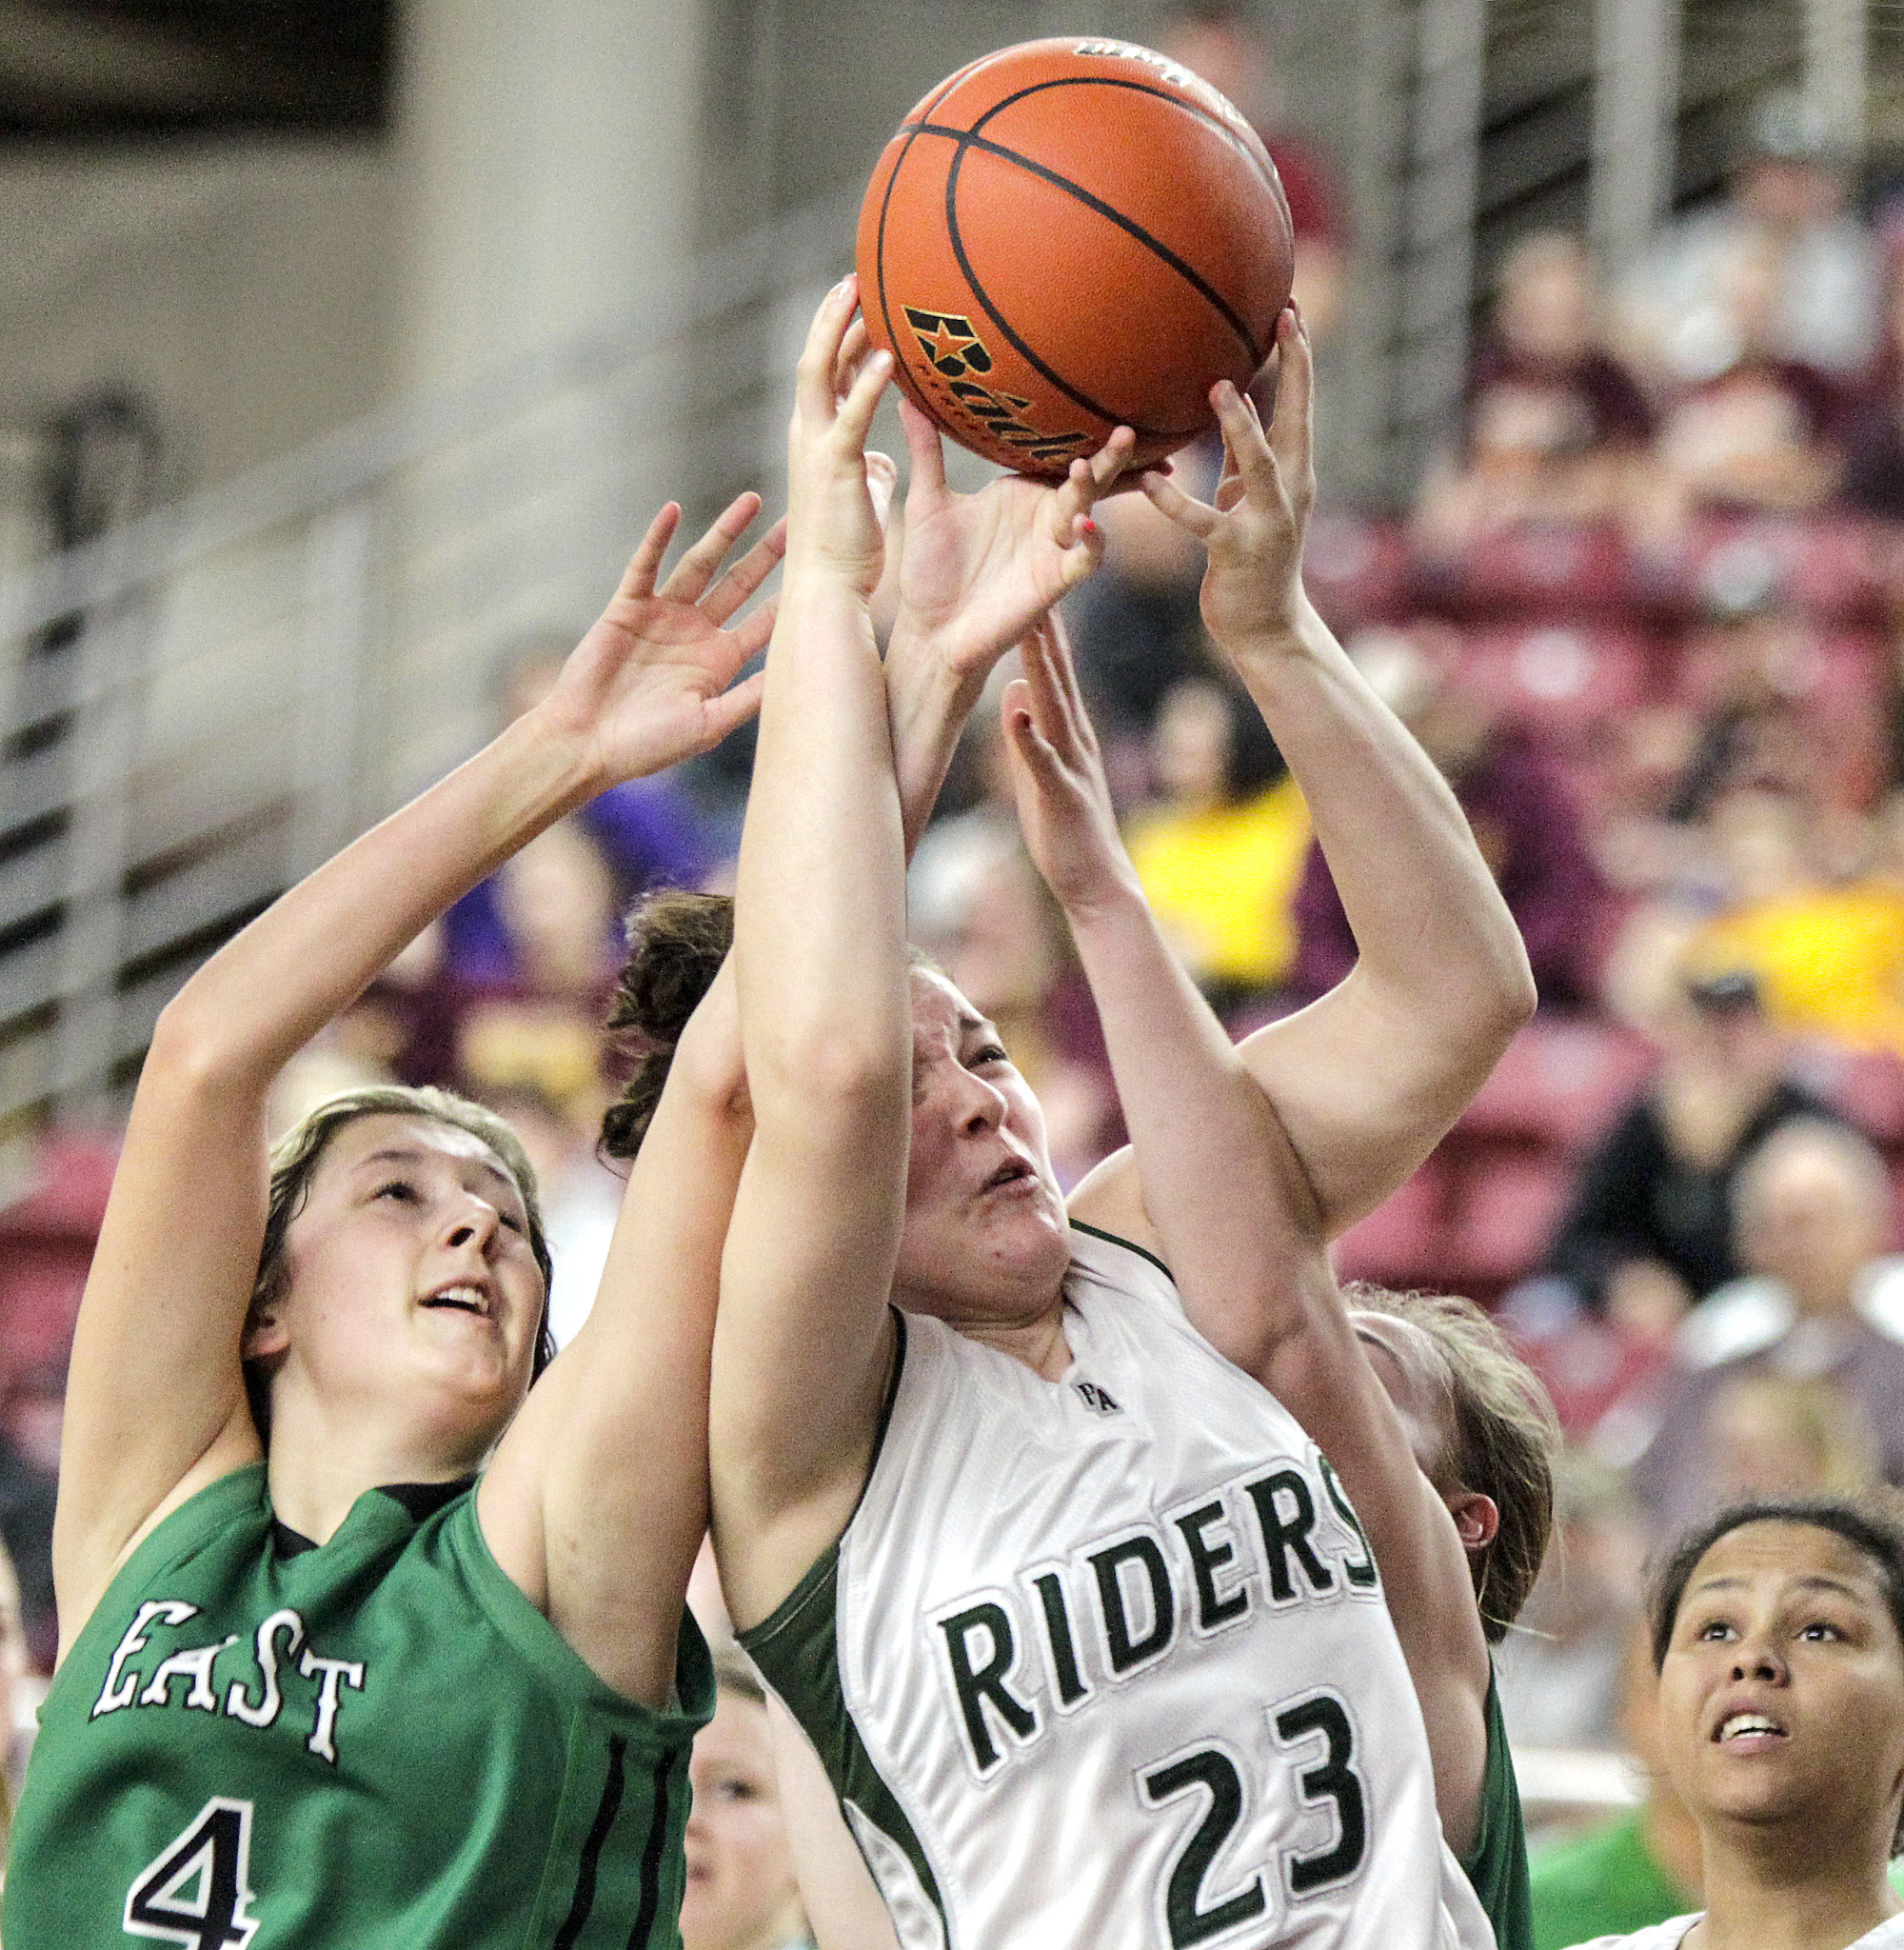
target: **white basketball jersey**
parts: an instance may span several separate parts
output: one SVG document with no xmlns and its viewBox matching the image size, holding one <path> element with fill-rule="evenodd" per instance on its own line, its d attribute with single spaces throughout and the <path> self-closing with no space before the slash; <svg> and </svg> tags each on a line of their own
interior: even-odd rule
<svg viewBox="0 0 1904 1950">
<path fill-rule="evenodd" d="M 1365 1540 L 1339 1482 L 1291 1415 L 1192 1329 L 1163 1268 L 1125 1244 L 1077 1229 L 1065 1300 L 1071 1367 L 1059 1383 L 928 1318 L 907 1315 L 890 1415 L 863 1500 L 839 1545 L 745 1643 L 825 1759 L 907 1950 L 1251 1950 L 1273 1943 L 1317 1950 L 1494 1950 L 1491 1928 L 1439 1833 L 1423 1723 Z"/>
</svg>

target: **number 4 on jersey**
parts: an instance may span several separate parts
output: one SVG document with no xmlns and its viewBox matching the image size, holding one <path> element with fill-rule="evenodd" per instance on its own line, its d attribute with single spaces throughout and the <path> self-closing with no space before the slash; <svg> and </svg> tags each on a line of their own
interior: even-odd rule
<svg viewBox="0 0 1904 1950">
<path fill-rule="evenodd" d="M 188 1950 L 246 1950 L 259 1924 L 248 1912 L 254 1896 L 248 1884 L 248 1855 L 253 1803 L 212 1797 L 182 1833 L 168 1845 L 135 1881 L 125 1901 L 124 1929 L 130 1934 L 188 1946 Z"/>
</svg>

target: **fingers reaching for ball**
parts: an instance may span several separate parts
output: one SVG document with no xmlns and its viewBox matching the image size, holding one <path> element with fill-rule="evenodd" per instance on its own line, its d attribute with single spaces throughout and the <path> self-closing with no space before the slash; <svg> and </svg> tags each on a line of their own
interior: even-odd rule
<svg viewBox="0 0 1904 1950">
<path fill-rule="evenodd" d="M 1276 410 L 1268 432 L 1250 398 L 1225 380 L 1210 393 L 1224 443 L 1224 467 L 1211 504 L 1193 499 L 1172 481 L 1146 474 L 1143 491 L 1160 512 L 1203 544 L 1209 558 L 1200 599 L 1204 621 L 1219 644 L 1235 656 L 1253 639 L 1287 637 L 1306 604 L 1299 576 L 1302 541 L 1315 493 L 1312 429 L 1313 370 L 1306 333 L 1293 309 L 1279 317 Z"/>
<path fill-rule="evenodd" d="M 795 408 L 789 429 L 787 547 L 790 567 L 823 567 L 840 573 L 860 595 L 871 595 L 883 564 L 883 530 L 895 476 L 888 459 L 865 452 L 864 444 L 881 397 L 892 374 L 891 354 L 871 348 L 858 307 L 857 280 L 849 275 L 825 295 L 815 314 L 797 371 Z"/>
</svg>

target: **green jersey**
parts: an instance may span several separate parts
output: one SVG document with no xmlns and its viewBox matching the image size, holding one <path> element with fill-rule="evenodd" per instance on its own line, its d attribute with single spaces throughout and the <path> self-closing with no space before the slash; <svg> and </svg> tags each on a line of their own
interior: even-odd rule
<svg viewBox="0 0 1904 1950">
<path fill-rule="evenodd" d="M 1487 1746 L 1480 1824 L 1471 1850 L 1459 1860 L 1495 1930 L 1498 1950 L 1532 1950 L 1533 1935 L 1528 1863 L 1523 1815 L 1497 1685 L 1491 1674 L 1486 1704 Z"/>
<path fill-rule="evenodd" d="M 108 1950 L 149 1940 L 196 1950 L 625 1950 L 678 1946 L 689 1745 L 714 1703 L 710 1660 L 690 1619 L 681 1628 L 675 1708 L 657 1714 L 623 1698 L 596 1676 L 496 1563 L 480 1533 L 470 1483 L 367 1491 L 321 1548 L 274 1523 L 261 1463 L 221 1478 L 167 1518 L 138 1548 L 98 1604 L 51 1685 L 15 1827 L 0 1927 L 10 1950 Z"/>
</svg>

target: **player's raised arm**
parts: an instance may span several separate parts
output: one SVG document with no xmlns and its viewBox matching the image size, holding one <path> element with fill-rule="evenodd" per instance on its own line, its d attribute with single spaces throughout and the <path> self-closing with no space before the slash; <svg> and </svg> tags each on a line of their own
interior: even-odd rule
<svg viewBox="0 0 1904 1950">
<path fill-rule="evenodd" d="M 1002 702 L 1026 845 L 1066 917 L 1099 1010 L 1132 1144 L 1128 1155 L 1073 1194 L 1071 1214 L 1156 1251 L 1170 1268 L 1189 1318 L 1220 1351 L 1259 1378 L 1308 1431 L 1341 1474 L 1374 1545 L 1428 1726 L 1438 1793 L 1451 1840 L 1463 1847 L 1477 1811 L 1486 1755 L 1487 1654 L 1458 1534 L 1345 1313 L 1326 1259 L 1319 1213 L 1273 1104 L 1164 941 L 1121 844 L 1093 734 L 1060 628 L 1054 618 L 1024 647 L 1025 672 Z"/>
<path fill-rule="evenodd" d="M 744 1082 L 732 964 L 724 965 L 680 1036 L 662 1094 L 631 1166 L 594 1307 L 512 1422 L 479 1489 L 479 1513 L 490 1551 L 596 1673 L 627 1697 L 663 1706 L 674 1682 L 683 1595 L 707 1523 L 707 1387 L 722 1252 L 751 1130 Z"/>
<path fill-rule="evenodd" d="M 708 747 L 756 707 L 756 686 L 732 682 L 767 630 L 766 616 L 722 627 L 779 559 L 775 535 L 717 584 L 713 570 L 759 507 L 751 494 L 733 505 L 657 597 L 653 573 L 680 513 L 671 507 L 657 519 L 608 609 L 573 656 L 554 692 L 477 756 L 301 883 L 207 963 L 162 1015 L 143 1072 L 75 1335 L 64 1439 L 54 1571 L 68 1644 L 138 1537 L 196 1489 L 262 1454 L 241 1364 L 266 1222 L 265 1098 L 280 1067 L 430 920 L 529 838 L 608 785 Z M 288 1521 L 317 1535 L 354 1468 L 388 1467 L 369 1482 L 399 1481 L 429 1440 L 392 1404 L 390 1425 L 363 1436 L 364 1455 L 302 1456 L 294 1436 L 272 1443 L 273 1492 Z M 521 1224 L 483 1197 L 476 1222 Z"/>
<path fill-rule="evenodd" d="M 1054 605 L 1093 573 L 1103 555 L 1103 539 L 1089 511 L 1124 475 L 1136 438 L 1129 428 L 1118 428 L 1092 458 L 1074 460 L 1063 481 L 1050 484 L 1017 474 L 999 475 L 974 494 L 959 494 L 947 484 L 940 432 L 909 401 L 900 402 L 908 447 L 910 471 L 900 539 L 899 605 L 886 659 L 888 693 L 908 852 L 915 846 L 937 800 L 958 738 L 993 667 Z"/>
<path fill-rule="evenodd" d="M 1266 437 L 1249 403 L 1227 387 L 1219 390 L 1227 458 L 1214 507 L 1197 503 L 1167 480 L 1146 484 L 1153 504 L 1202 542 L 1210 554 L 1200 605 L 1209 630 L 1251 693 L 1302 791 L 1358 944 L 1359 960 L 1348 978 L 1309 1008 L 1259 1031 L 1244 1045 L 1245 1059 L 1272 1098 L 1307 1173 L 1331 1237 L 1369 1210 L 1414 1171 L 1473 1095 L 1536 1002 L 1532 977 L 1515 926 L 1454 795 L 1414 738 L 1360 677 L 1305 595 L 1299 575 L 1303 534 L 1314 492 L 1311 437 L 1312 368 L 1306 333 L 1289 311 L 1278 332 L 1281 369 L 1273 432 Z"/>
<path fill-rule="evenodd" d="M 883 563 L 883 533 L 863 444 L 891 360 L 867 350 L 850 278 L 819 308 L 800 364 L 790 434 L 787 568 L 772 647 L 737 884 L 735 957 L 743 1044 L 755 1125 L 726 1244 L 712 1383 L 710 1430 L 715 1539 L 726 1598 L 743 1627 L 764 1619 L 845 1525 L 865 1475 L 894 1343 L 887 1310 L 904 1204 L 910 1077 L 902 821 L 883 670 L 868 605 Z"/>
</svg>

